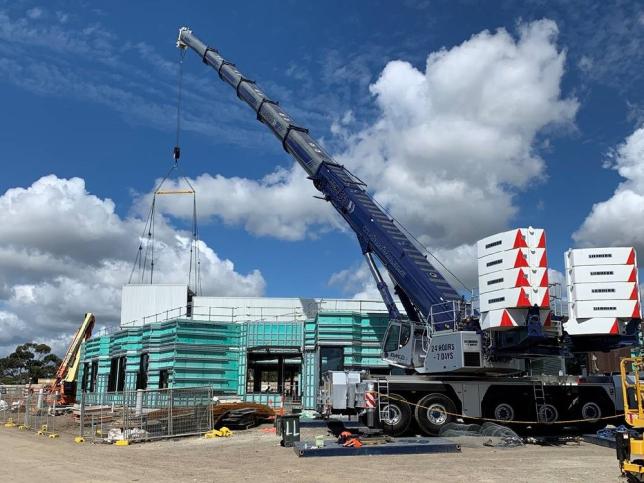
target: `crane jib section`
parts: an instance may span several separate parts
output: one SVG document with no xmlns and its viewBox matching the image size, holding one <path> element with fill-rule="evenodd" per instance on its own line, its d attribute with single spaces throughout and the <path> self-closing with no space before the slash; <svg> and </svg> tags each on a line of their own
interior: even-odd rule
<svg viewBox="0 0 644 483">
<path fill-rule="evenodd" d="M 394 280 L 424 317 L 428 316 L 432 306 L 448 301 L 459 300 L 460 296 L 411 241 L 374 201 L 365 189 L 365 185 L 345 168 L 334 161 L 328 153 L 309 135 L 308 130 L 296 124 L 293 120 L 278 104 L 267 97 L 253 80 L 244 77 L 234 65 L 223 58 L 217 50 L 208 47 L 187 29 L 181 29 L 178 41 L 180 47 L 190 47 L 202 57 L 203 62 L 215 69 L 222 80 L 235 89 L 238 97 L 249 105 L 256 113 L 258 120 L 266 124 L 280 141 L 284 149 L 296 159 L 313 181 L 315 186 L 344 218 L 357 235 L 363 250 L 375 253 Z"/>
</svg>

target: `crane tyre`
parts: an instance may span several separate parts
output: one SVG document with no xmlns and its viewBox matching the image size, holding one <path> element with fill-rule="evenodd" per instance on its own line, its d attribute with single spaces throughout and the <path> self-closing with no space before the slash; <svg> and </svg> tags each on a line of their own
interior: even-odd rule
<svg viewBox="0 0 644 483">
<path fill-rule="evenodd" d="M 381 420 L 384 432 L 393 436 L 399 436 L 405 433 L 409 427 L 412 419 L 411 407 L 405 398 L 398 394 L 392 393 L 387 396 L 382 396 L 383 400 L 381 410 L 382 408 Z"/>
<path fill-rule="evenodd" d="M 415 418 L 421 430 L 428 435 L 437 435 L 442 427 L 455 419 L 456 407 L 452 400 L 444 394 L 435 393 L 427 395 L 420 399 L 415 410 Z"/>
<path fill-rule="evenodd" d="M 498 402 L 494 407 L 493 411 L 490 416 L 497 421 L 509 422 L 516 419 L 516 414 L 515 410 L 512 405 L 506 402 Z"/>
</svg>

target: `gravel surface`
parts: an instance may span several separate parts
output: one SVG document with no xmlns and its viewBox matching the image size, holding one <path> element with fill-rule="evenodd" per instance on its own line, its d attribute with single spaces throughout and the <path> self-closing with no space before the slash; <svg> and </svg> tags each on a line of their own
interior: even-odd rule
<svg viewBox="0 0 644 483">
<path fill-rule="evenodd" d="M 291 448 L 281 448 L 275 434 L 263 432 L 261 428 L 237 432 L 230 438 L 213 439 L 191 438 L 135 444 L 125 447 L 97 444 L 74 444 L 72 435 L 63 433 L 59 439 L 40 438 L 33 433 L 0 427 L 0 481 L 23 482 L 43 481 L 50 482 L 148 481 L 163 482 L 241 481 L 282 482 L 286 481 L 309 482 L 325 481 L 412 482 L 419 481 L 454 482 L 557 482 L 561 481 L 598 482 L 621 482 L 614 450 L 583 443 L 555 447 L 527 446 L 516 448 L 488 448 L 471 441 L 465 442 L 461 453 L 455 454 L 298 458 Z M 313 440 L 323 429 L 302 429 L 302 439 Z"/>
</svg>

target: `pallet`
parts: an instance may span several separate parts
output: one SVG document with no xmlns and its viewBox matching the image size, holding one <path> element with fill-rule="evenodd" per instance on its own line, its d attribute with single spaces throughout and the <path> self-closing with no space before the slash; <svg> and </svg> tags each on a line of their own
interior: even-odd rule
<svg viewBox="0 0 644 483">
<path fill-rule="evenodd" d="M 461 451 L 460 445 L 448 439 L 442 438 L 396 438 L 391 442 L 385 442 L 381 444 L 368 444 L 358 448 L 352 447 L 345 447 L 334 441 L 325 441 L 325 446 L 322 448 L 316 448 L 314 442 L 296 442 L 293 447 L 296 454 L 300 457 L 322 457 L 345 456 L 380 455 L 411 454 L 446 453 L 456 453 Z"/>
</svg>

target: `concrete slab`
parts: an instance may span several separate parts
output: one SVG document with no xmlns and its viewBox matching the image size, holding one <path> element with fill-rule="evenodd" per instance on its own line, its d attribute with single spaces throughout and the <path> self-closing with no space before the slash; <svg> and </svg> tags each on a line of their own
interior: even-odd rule
<svg viewBox="0 0 644 483">
<path fill-rule="evenodd" d="M 460 445 L 453 441 L 443 438 L 430 438 L 421 437 L 419 438 L 398 438 L 391 442 L 381 444 L 365 445 L 359 448 L 349 447 L 344 447 L 340 444 L 334 441 L 325 441 L 325 446 L 322 448 L 316 448 L 314 442 L 308 441 L 304 441 L 295 443 L 294 448 L 295 453 L 300 457 L 320 457 L 343 456 L 380 455 L 407 454 L 440 453 L 455 453 L 460 452 Z"/>
</svg>

